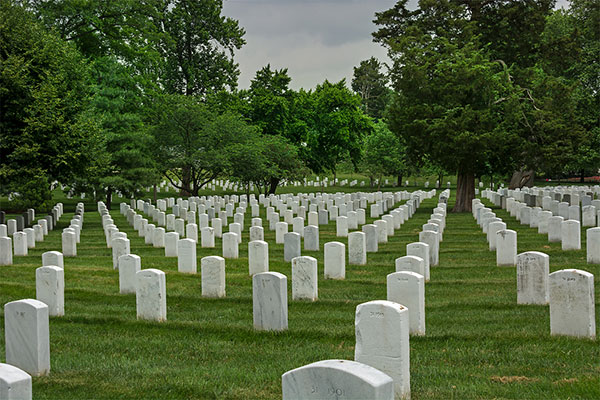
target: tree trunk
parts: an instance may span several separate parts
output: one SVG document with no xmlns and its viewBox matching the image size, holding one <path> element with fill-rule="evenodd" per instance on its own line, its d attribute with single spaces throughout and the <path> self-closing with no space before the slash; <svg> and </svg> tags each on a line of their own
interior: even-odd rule
<svg viewBox="0 0 600 400">
<path fill-rule="evenodd" d="M 585 170 L 581 170 L 580 173 L 580 182 L 583 183 L 585 182 Z"/>
<path fill-rule="evenodd" d="M 107 190 L 106 197 L 106 202 L 107 202 L 106 206 L 109 211 L 111 209 L 112 201 L 112 187 L 109 186 Z"/>
<path fill-rule="evenodd" d="M 155 205 L 157 201 L 157 186 L 155 183 L 153 186 L 153 199 Z"/>
<path fill-rule="evenodd" d="M 403 176 L 402 174 L 398 174 L 397 177 L 398 181 L 397 186 L 400 187 L 402 186 L 402 180 Z"/>
<path fill-rule="evenodd" d="M 379 191 L 381 187 L 382 176 L 380 175 L 378 178 L 377 192 L 378 191 Z"/>
<path fill-rule="evenodd" d="M 475 181 L 474 174 L 472 173 L 463 172 L 459 170 L 457 177 L 457 181 L 456 202 L 452 212 L 472 212 L 472 201 L 475 197 Z"/>
<path fill-rule="evenodd" d="M 191 183 L 191 168 L 188 166 L 184 166 L 182 169 L 182 182 L 180 191 L 180 195 L 183 196 L 190 196 L 191 194 L 190 181 Z"/>
<path fill-rule="evenodd" d="M 270 181 L 269 191 L 268 194 L 275 194 L 277 187 L 280 181 L 280 179 L 278 178 L 271 178 Z"/>
</svg>

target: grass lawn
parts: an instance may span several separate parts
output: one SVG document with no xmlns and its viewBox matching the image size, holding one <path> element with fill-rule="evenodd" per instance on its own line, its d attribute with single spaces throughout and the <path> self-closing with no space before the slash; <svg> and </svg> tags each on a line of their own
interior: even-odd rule
<svg viewBox="0 0 600 400">
<path fill-rule="evenodd" d="M 135 295 L 119 295 L 118 274 L 112 267 L 111 249 L 107 249 L 96 205 L 88 201 L 77 258 L 65 258 L 65 316 L 50 318 L 51 375 L 33 380 L 34 399 L 110 399 L 133 398 L 218 399 L 281 398 L 281 375 L 288 370 L 323 359 L 354 359 L 354 315 L 357 304 L 386 297 L 386 275 L 394 271 L 394 259 L 406 255 L 406 244 L 418 241 L 418 233 L 438 202 L 434 199 L 423 202 L 415 215 L 376 253 L 368 253 L 368 266 L 346 266 L 346 281 L 323 280 L 323 249 L 326 242 L 336 240 L 347 244 L 346 238 L 335 238 L 335 223 L 320 228 L 320 252 L 303 251 L 319 260 L 319 300 L 314 303 L 291 301 L 291 264 L 283 261 L 283 245 L 275 245 L 275 233 L 265 229 L 265 240 L 269 241 L 270 270 L 288 275 L 289 330 L 283 333 L 255 332 L 252 326 L 252 286 L 248 271 L 247 249 L 250 214 L 248 209 L 239 260 L 226 260 L 226 299 L 202 299 L 200 275 L 185 275 L 177 272 L 177 258 L 164 258 L 164 250 L 148 246 L 127 223 L 115 200 L 111 212 L 116 224 L 131 239 L 131 252 L 142 257 L 142 268 L 159 268 L 167 274 L 167 322 L 155 323 L 136 320 Z M 449 214 L 440 251 L 440 266 L 431 269 L 431 281 L 426 284 L 426 337 L 410 337 L 412 399 L 600 399 L 600 341 L 550 336 L 548 307 L 516 305 L 516 268 L 495 267 L 495 252 L 489 252 L 485 237 L 470 214 Z M 41 265 L 42 252 L 61 249 L 60 234 L 73 216 L 75 201 L 65 201 L 65 213 L 54 230 L 25 257 L 14 257 L 14 265 L 0 267 L 0 303 L 35 297 L 35 269 Z M 595 296 L 600 299 L 600 265 L 586 265 L 584 232 L 581 251 L 562 252 L 559 243 L 547 243 L 546 236 L 521 225 L 504 211 L 491 207 L 518 235 L 518 251 L 541 251 L 550 255 L 550 272 L 566 268 L 584 269 L 595 275 Z M 198 259 L 210 255 L 221 255 L 221 239 L 216 239 L 217 249 L 197 249 Z M 0 360 L 4 361 L 4 330 L 0 328 Z M 4 326 L 3 310 L 0 311 L 0 324 Z M 260 210 L 266 227 L 265 209 Z M 597 309 L 596 324 L 600 326 Z"/>
</svg>

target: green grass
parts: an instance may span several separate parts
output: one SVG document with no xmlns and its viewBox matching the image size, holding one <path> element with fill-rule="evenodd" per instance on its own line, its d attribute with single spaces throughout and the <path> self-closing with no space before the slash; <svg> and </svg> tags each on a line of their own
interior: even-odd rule
<svg viewBox="0 0 600 400">
<path fill-rule="evenodd" d="M 185 275 L 177 272 L 177 258 L 164 258 L 164 250 L 145 245 L 122 216 L 115 201 L 111 214 L 118 227 L 129 235 L 132 253 L 142 256 L 142 268 L 159 268 L 167 273 L 167 322 L 155 323 L 136 320 L 135 295 L 118 294 L 118 273 L 112 269 L 111 250 L 107 248 L 95 204 L 86 203 L 85 221 L 76 258 L 65 258 L 65 317 L 50 319 L 51 375 L 33 380 L 34 399 L 113 399 L 136 398 L 216 399 L 281 398 L 281 373 L 323 359 L 354 359 L 354 315 L 357 304 L 386 297 L 385 276 L 394 271 L 394 259 L 406 254 L 406 244 L 418 240 L 418 233 L 437 203 L 428 199 L 377 254 L 369 253 L 367 266 L 347 266 L 345 281 L 323 280 L 323 248 L 326 241 L 348 241 L 335 237 L 335 224 L 320 228 L 320 252 L 302 252 L 319 259 L 319 300 L 314 303 L 291 301 L 291 265 L 283 261 L 283 246 L 275 244 L 274 232 L 264 230 L 270 249 L 270 269 L 288 275 L 289 330 L 282 333 L 255 332 L 252 327 L 252 291 L 247 262 L 248 227 L 251 217 L 247 212 L 239 260 L 226 260 L 226 299 L 202 299 L 200 275 Z M 495 252 L 489 252 L 485 237 L 470 214 L 449 214 L 440 253 L 440 266 L 431 269 L 431 281 L 426 284 L 426 337 L 410 337 L 412 399 L 600 399 L 600 346 L 598 341 L 550 336 L 548 307 L 516 305 L 516 268 L 495 267 Z M 14 265 L 0 267 L 0 303 L 35 297 L 35 269 L 41 265 L 41 253 L 60 249 L 60 232 L 70 221 L 77 200 L 65 201 L 65 213 L 54 231 L 26 257 L 14 257 Z M 564 252 L 557 243 L 547 243 L 546 236 L 521 225 L 502 210 L 494 209 L 510 229 L 518 230 L 518 252 L 540 250 L 550 255 L 550 271 L 566 268 L 580 268 L 595 274 L 596 300 L 599 296 L 600 265 L 586 265 L 585 250 Z M 198 259 L 210 255 L 221 255 L 220 239 L 215 250 L 198 248 Z M 4 331 L 0 328 L 0 360 L 4 360 Z"/>
</svg>

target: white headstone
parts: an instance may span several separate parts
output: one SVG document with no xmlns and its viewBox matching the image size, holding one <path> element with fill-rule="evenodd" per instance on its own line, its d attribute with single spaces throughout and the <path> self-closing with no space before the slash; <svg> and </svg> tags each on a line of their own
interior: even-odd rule
<svg viewBox="0 0 600 400">
<path fill-rule="evenodd" d="M 366 224 L 362 226 L 362 231 L 365 235 L 366 251 L 369 252 L 378 252 L 378 233 L 377 226 L 373 224 Z"/>
<path fill-rule="evenodd" d="M 225 259 L 218 256 L 209 256 L 201 258 L 202 297 L 212 297 L 216 298 L 225 297 L 226 292 L 225 285 Z"/>
<path fill-rule="evenodd" d="M 215 241 L 214 228 L 210 227 L 205 227 L 201 229 L 201 247 L 204 248 L 214 248 L 215 246 Z"/>
<path fill-rule="evenodd" d="M 130 254 L 130 240 L 126 238 L 119 238 L 119 237 L 112 240 L 112 245 L 111 243 L 112 251 L 113 269 L 118 269 L 118 261 L 119 257 L 125 254 Z"/>
<path fill-rule="evenodd" d="M 357 306 L 355 318 L 355 334 L 356 338 L 355 353 L 355 360 L 373 367 L 390 376 L 394 382 L 395 399 L 410 398 L 409 312 L 405 306 L 390 301 L 378 300 L 361 304 Z"/>
<path fill-rule="evenodd" d="M 4 305 L 6 363 L 21 369 L 33 376 L 47 375 L 50 371 L 49 319 L 48 306 L 43 302 L 32 299 L 26 299 L 9 302 Z"/>
<path fill-rule="evenodd" d="M 513 230 L 501 230 L 496 233 L 496 254 L 497 266 L 512 266 L 516 265 L 517 247 L 517 232 Z"/>
<path fill-rule="evenodd" d="M 414 272 L 421 275 L 425 277 L 426 276 L 425 269 L 425 264 L 424 259 L 418 256 L 411 255 L 407 255 L 402 257 L 396 258 L 395 263 L 396 272 L 407 271 Z M 427 281 L 427 279 L 424 280 Z"/>
<path fill-rule="evenodd" d="M 62 232 L 62 253 L 64 257 L 73 257 L 77 256 L 76 241 L 76 233 L 72 230 L 66 230 Z"/>
<path fill-rule="evenodd" d="M 24 371 L 14 366 L 8 364 L 0 363 L 0 399 L 7 400 L 32 400 L 32 381 L 31 376 Z"/>
<path fill-rule="evenodd" d="M 264 241 L 260 240 L 256 240 L 248 242 L 248 255 L 249 271 L 249 275 L 252 276 L 257 273 L 268 272 L 269 270 L 269 258 L 268 243 Z"/>
<path fill-rule="evenodd" d="M 564 221 L 561 223 L 562 250 L 581 250 L 580 227 L 580 222 L 571 218 L 570 220 Z"/>
<path fill-rule="evenodd" d="M 324 275 L 325 279 L 345 279 L 345 244 L 338 242 L 327 242 L 324 247 Z M 338 217 L 337 220 L 341 218 L 347 218 L 345 217 Z"/>
<path fill-rule="evenodd" d="M 539 304 L 543 305 L 548 303 L 548 286 L 549 264 L 549 256 L 544 253 L 533 251 L 521 253 L 517 255 L 517 304 Z"/>
<path fill-rule="evenodd" d="M 261 226 L 251 226 L 249 232 L 249 236 L 250 236 L 249 240 L 252 241 L 260 240 L 264 240 L 264 228 Z"/>
<path fill-rule="evenodd" d="M 227 232 L 222 235 L 222 254 L 224 258 L 235 259 L 239 258 L 239 249 L 238 234 L 231 232 Z"/>
<path fill-rule="evenodd" d="M 166 298 L 166 280 L 165 273 L 157 269 L 144 269 L 136 273 L 137 282 L 136 287 L 136 299 L 137 319 L 152 320 L 160 322 L 166 321 L 167 317 Z"/>
<path fill-rule="evenodd" d="M 310 225 L 304 227 L 304 249 L 310 251 L 319 251 L 319 230 L 318 226 Z"/>
<path fill-rule="evenodd" d="M 435 266 L 439 265 L 439 234 L 434 231 L 423 231 L 419 233 L 419 241 L 425 243 L 429 245 L 429 257 L 430 257 L 429 261 L 430 266 Z"/>
<path fill-rule="evenodd" d="M 284 261 L 291 262 L 293 258 L 301 256 L 301 237 L 299 233 L 293 232 L 289 232 L 284 234 Z"/>
<path fill-rule="evenodd" d="M 0 266 L 9 265 L 13 265 L 13 254 L 12 239 L 9 237 L 0 237 Z"/>
<path fill-rule="evenodd" d="M 137 280 L 136 273 L 141 270 L 141 258 L 134 254 L 125 254 L 120 256 L 118 260 L 119 282 L 119 292 L 122 294 L 136 293 L 136 288 Z"/>
<path fill-rule="evenodd" d="M 367 260 L 366 243 L 366 237 L 365 233 L 361 232 L 353 232 L 348 235 L 348 263 L 351 265 L 365 265 Z"/>
<path fill-rule="evenodd" d="M 416 335 L 425 335 L 425 280 L 423 275 L 410 271 L 401 271 L 387 275 L 387 300 L 393 302 L 400 304 L 408 308 L 409 314 L 409 333 Z"/>
<path fill-rule="evenodd" d="M 587 263 L 592 264 L 600 264 L 600 227 L 587 229 L 586 233 Z"/>
<path fill-rule="evenodd" d="M 253 285 L 253 325 L 255 330 L 267 330 L 280 331 L 287 330 L 288 326 L 287 285 L 287 279 L 285 275 L 275 272 L 265 272 L 256 274 L 252 277 Z"/>
<path fill-rule="evenodd" d="M 551 335 L 563 335 L 589 338 L 594 340 L 596 335 L 595 314 L 594 289 L 594 277 L 591 273 L 575 269 L 568 269 L 564 270 L 560 270 L 550 274 L 549 279 L 550 321 L 550 325 Z"/>
<path fill-rule="evenodd" d="M 283 244 L 284 242 L 284 236 L 288 231 L 288 223 L 284 222 L 278 222 L 277 221 L 275 230 L 276 234 L 276 244 Z"/>
<path fill-rule="evenodd" d="M 178 271 L 182 273 L 196 274 L 197 272 L 196 242 L 192 239 L 185 238 L 187 239 L 180 239 L 177 243 Z"/>
<path fill-rule="evenodd" d="M 341 360 L 324 360 L 303 366 L 287 372 L 282 375 L 282 400 L 320 400 L 324 399 L 371 400 L 394 400 L 394 390 L 392 378 L 379 370 L 370 366 L 355 361 Z"/>
<path fill-rule="evenodd" d="M 318 282 L 317 261 L 314 257 L 306 256 L 292 258 L 292 300 L 303 300 L 316 301 L 318 297 Z"/>
</svg>

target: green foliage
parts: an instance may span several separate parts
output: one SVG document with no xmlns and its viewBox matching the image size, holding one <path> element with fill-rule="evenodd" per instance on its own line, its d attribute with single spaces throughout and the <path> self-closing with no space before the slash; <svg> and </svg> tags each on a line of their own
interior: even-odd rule
<svg viewBox="0 0 600 400">
<path fill-rule="evenodd" d="M 378 178 L 378 190 L 381 184 L 382 177 L 386 175 L 401 175 L 409 171 L 405 161 L 405 148 L 399 138 L 389 130 L 385 122 L 379 121 L 374 126 L 374 130 L 370 135 L 366 136 L 364 144 L 364 152 L 361 164 L 361 170 L 366 172 L 372 178 Z"/>
<path fill-rule="evenodd" d="M 154 140 L 153 155 L 161 172 L 178 188 L 185 193 L 196 195 L 202 186 L 219 176 L 230 168 L 231 150 L 233 145 L 247 142 L 255 130 L 240 117 L 230 113 L 216 115 L 205 105 L 192 96 L 176 95 L 164 95 L 156 100 L 156 106 L 154 116 L 157 122 L 151 130 Z"/>
<path fill-rule="evenodd" d="M 317 86 L 314 92 L 307 94 L 311 99 L 304 99 L 305 106 L 309 107 L 310 112 L 306 116 L 306 149 L 308 165 L 314 172 L 319 173 L 327 170 L 335 173 L 337 163 L 348 155 L 355 165 L 360 161 L 362 138 L 373 130 L 373 124 L 370 118 L 364 114 L 360 108 L 360 97 L 349 90 L 345 84 L 345 80 L 335 83 L 331 83 L 327 80 L 322 84 Z"/>
<path fill-rule="evenodd" d="M 76 50 L 53 33 L 49 33 L 23 9 L 9 1 L 2 1 L 0 5 L 0 115 L 0 177 L 3 193 L 17 192 L 21 194 L 19 207 L 48 207 L 50 184 L 55 181 L 67 183 L 72 179 L 76 171 L 83 169 L 93 155 L 89 153 L 90 139 L 94 137 L 98 129 L 96 118 L 86 112 L 89 92 L 89 71 L 86 62 Z"/>
<path fill-rule="evenodd" d="M 389 90 L 386 86 L 389 79 L 381 70 L 383 65 L 376 58 L 372 57 L 370 59 L 361 61 L 358 67 L 354 67 L 353 77 L 351 85 L 353 90 L 361 96 L 362 104 L 362 108 L 366 114 L 376 119 L 382 118 L 389 96 Z"/>
<path fill-rule="evenodd" d="M 209 93 L 236 86 L 239 72 L 233 58 L 233 52 L 244 44 L 244 30 L 239 26 L 238 21 L 221 15 L 222 7 L 222 0 L 160 0 L 159 18 L 155 22 L 157 30 L 162 34 L 159 51 L 162 59 L 161 82 L 168 93 L 205 96 Z"/>
</svg>

